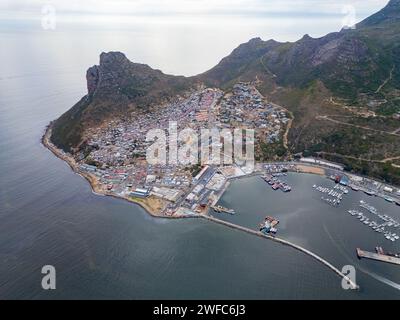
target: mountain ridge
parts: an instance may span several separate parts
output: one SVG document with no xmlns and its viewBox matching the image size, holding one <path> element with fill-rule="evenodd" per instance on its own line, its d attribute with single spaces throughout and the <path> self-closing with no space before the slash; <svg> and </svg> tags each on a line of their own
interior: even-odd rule
<svg viewBox="0 0 400 320">
<path fill-rule="evenodd" d="M 99 65 L 89 68 L 86 75 L 87 79 L 88 94 L 72 108 L 53 123 L 53 134 L 51 138 L 54 144 L 68 152 L 73 152 L 79 149 L 83 142 L 86 128 L 98 125 L 111 117 L 123 117 L 136 110 L 146 110 L 152 106 L 162 104 L 203 84 L 228 90 L 239 81 L 256 81 L 260 92 L 269 99 L 285 106 L 294 114 L 295 120 L 289 137 L 291 154 L 302 153 L 320 155 L 330 150 L 331 136 L 339 132 L 347 143 L 352 140 L 357 140 L 356 134 L 331 121 L 323 123 L 321 116 L 328 112 L 333 115 L 345 114 L 349 117 L 354 116 L 354 121 L 360 122 L 358 110 L 366 110 L 385 117 L 400 112 L 400 0 L 391 0 L 384 8 L 357 24 L 354 29 L 343 29 L 318 38 L 313 38 L 306 34 L 296 42 L 279 42 L 275 40 L 264 41 L 260 38 L 254 38 L 240 45 L 224 58 L 213 68 L 199 75 L 188 77 L 167 75 L 144 64 L 131 63 L 122 52 L 101 53 Z M 362 141 L 357 142 L 364 147 L 359 154 L 360 159 L 378 155 L 379 149 L 391 154 L 394 150 L 382 140 L 373 135 L 371 143 L 366 147 Z M 363 170 L 371 164 L 353 162 L 349 163 L 349 167 Z M 340 144 L 339 151 L 357 153 Z M 337 109 L 340 104 L 344 109 Z M 374 167 L 379 166 L 373 162 Z"/>
</svg>

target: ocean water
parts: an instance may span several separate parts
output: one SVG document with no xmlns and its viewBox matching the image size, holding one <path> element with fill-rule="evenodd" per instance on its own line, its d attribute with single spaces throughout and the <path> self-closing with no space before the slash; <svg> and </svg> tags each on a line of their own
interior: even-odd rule
<svg viewBox="0 0 400 320">
<path fill-rule="evenodd" d="M 388 203 L 383 199 L 368 196 L 361 192 L 350 191 L 348 195 L 344 195 L 344 199 L 339 207 L 332 207 L 321 200 L 322 194 L 312 188 L 315 185 L 333 188 L 335 183 L 326 178 L 308 174 L 298 174 L 292 173 L 287 177 L 282 179 L 288 182 L 293 188 L 292 192 L 286 193 L 275 191 L 259 177 L 246 178 L 242 180 L 237 180 L 232 183 L 220 201 L 221 205 L 231 208 L 235 208 L 237 214 L 233 216 L 224 214 L 215 213 L 215 217 L 254 229 L 258 229 L 258 225 L 263 222 L 266 216 L 273 216 L 279 220 L 278 231 L 278 236 L 297 244 L 319 255 L 338 268 L 349 265 L 354 266 L 356 270 L 357 282 L 362 288 L 356 295 L 361 298 L 379 298 L 383 297 L 400 298 L 400 272 L 398 266 L 357 258 L 356 248 L 374 252 L 376 246 L 381 246 L 388 252 L 400 252 L 399 242 L 393 243 L 363 224 L 354 217 L 348 214 L 347 210 L 359 210 L 371 218 L 375 217 L 359 207 L 361 200 L 365 201 L 376 208 L 381 213 L 387 214 L 400 222 L 400 207 Z"/>
<path fill-rule="evenodd" d="M 179 66 L 179 59 L 172 59 L 172 52 L 179 52 L 178 47 L 163 52 L 151 50 L 151 42 L 158 40 L 140 32 L 103 33 L 74 31 L 47 33 L 40 31 L 15 31 L 8 30 L 0 32 L 0 145 L 0 299 L 199 299 L 333 299 L 400 298 L 399 291 L 381 279 L 400 283 L 399 269 L 362 261 L 362 266 L 367 272 L 358 272 L 361 292 L 349 292 L 341 289 L 341 280 L 328 269 L 305 255 L 289 248 L 201 220 L 169 221 L 153 219 L 137 206 L 115 199 L 94 195 L 86 181 L 73 173 L 65 163 L 55 157 L 41 145 L 40 140 L 47 124 L 67 110 L 86 93 L 85 72 L 88 67 L 98 62 L 98 56 L 101 51 L 118 50 L 129 52 L 128 57 L 135 61 L 149 63 L 155 67 L 171 66 L 167 73 L 195 74 L 213 65 L 218 56 L 234 48 L 233 44 L 216 46 L 216 50 L 204 50 L 204 60 L 199 59 L 203 54 L 192 52 L 198 60 L 180 59 L 188 65 Z M 252 227 L 267 212 L 282 217 L 281 236 L 311 248 L 337 266 L 359 262 L 354 258 L 354 245 L 363 246 L 367 249 L 376 245 L 376 241 L 341 214 L 311 199 L 310 184 L 320 178 L 312 177 L 291 177 L 296 190 L 290 195 L 290 202 L 282 195 L 276 196 L 258 181 L 244 180 L 232 185 L 223 200 L 242 213 L 235 218 Z M 54 265 L 57 272 L 57 290 L 44 292 L 41 287 L 41 268 L 45 265 Z"/>
</svg>

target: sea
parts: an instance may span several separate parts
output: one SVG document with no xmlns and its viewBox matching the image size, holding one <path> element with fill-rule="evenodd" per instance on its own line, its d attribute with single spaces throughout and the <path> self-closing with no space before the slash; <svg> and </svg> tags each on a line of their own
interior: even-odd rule
<svg viewBox="0 0 400 320">
<path fill-rule="evenodd" d="M 342 279 L 325 266 L 306 255 L 291 248 L 210 222 L 196 219 L 170 221 L 152 218 L 140 207 L 117 199 L 95 195 L 86 180 L 72 172 L 69 166 L 43 147 L 40 141 L 47 125 L 74 105 L 87 92 L 85 74 L 88 67 L 98 63 L 99 54 L 104 51 L 124 51 L 132 61 L 145 63 L 169 73 L 191 75 L 207 70 L 242 42 L 264 31 L 260 27 L 237 30 L 236 38 L 224 32 L 203 34 L 192 30 L 182 31 L 181 27 L 161 28 L 153 26 L 126 30 L 92 30 L 57 27 L 54 31 L 41 30 L 39 26 L 21 29 L 2 25 L 0 32 L 0 299 L 400 299 L 400 267 L 356 258 L 356 247 L 372 251 L 378 245 L 395 252 L 400 252 L 399 242 L 392 244 L 350 216 L 346 210 L 357 209 L 359 201 L 365 198 L 382 212 L 400 219 L 400 208 L 379 199 L 353 192 L 346 196 L 340 208 L 334 208 L 321 201 L 321 195 L 312 188 L 314 184 L 330 186 L 331 182 L 320 176 L 291 174 L 286 178 L 293 187 L 292 193 L 275 192 L 258 177 L 238 180 L 232 183 L 220 203 L 236 210 L 236 216 L 217 216 L 254 229 L 268 214 L 280 219 L 278 235 L 312 250 L 340 269 L 348 264 L 355 267 L 359 292 L 342 289 Z M 47 265 L 55 266 L 56 274 L 56 290 L 42 289 L 42 268 Z"/>
</svg>

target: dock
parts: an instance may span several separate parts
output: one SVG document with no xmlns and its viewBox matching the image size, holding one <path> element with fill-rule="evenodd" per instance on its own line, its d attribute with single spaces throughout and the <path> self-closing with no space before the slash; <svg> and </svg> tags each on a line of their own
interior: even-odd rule
<svg viewBox="0 0 400 320">
<path fill-rule="evenodd" d="M 218 194 L 215 198 L 212 203 L 212 206 L 216 206 L 219 201 L 230 185 L 230 181 L 228 180 L 221 191 Z"/>
<path fill-rule="evenodd" d="M 350 284 L 352 290 L 358 290 L 359 286 L 354 282 L 346 275 L 327 261 L 321 257 L 314 253 L 300 246 L 285 240 L 262 233 L 251 229 L 225 221 L 216 218 L 211 216 L 202 215 L 196 217 L 206 219 L 212 222 L 226 226 L 233 229 L 237 230 L 266 239 L 268 239 L 281 244 L 287 246 L 291 247 L 313 258 L 327 267 Z"/>
<path fill-rule="evenodd" d="M 364 251 L 360 249 L 357 249 L 357 255 L 360 259 L 364 258 L 372 260 L 379 261 L 392 264 L 399 265 L 400 265 L 400 258 L 395 257 L 387 255 L 375 253 Z"/>
</svg>

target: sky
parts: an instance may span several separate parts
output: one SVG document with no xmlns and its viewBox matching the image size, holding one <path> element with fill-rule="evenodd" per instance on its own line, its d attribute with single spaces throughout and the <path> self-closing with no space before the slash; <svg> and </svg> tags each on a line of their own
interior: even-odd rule
<svg viewBox="0 0 400 320">
<path fill-rule="evenodd" d="M 255 19 L 276 17 L 285 18 L 303 18 L 324 17 L 329 18 L 343 16 L 349 6 L 353 7 L 357 18 L 361 19 L 382 8 L 389 0 L 260 0 L 113 0 L 51 0 L 47 1 L 35 0 L 0 0 L 0 20 L 17 20 L 40 19 L 47 5 L 55 9 L 60 19 L 75 21 L 83 20 L 88 21 L 122 21 L 134 18 L 157 22 L 168 22 L 191 21 L 195 23 L 200 23 L 217 18 L 228 21 L 234 19 Z"/>
<path fill-rule="evenodd" d="M 122 51 L 133 61 L 145 63 L 171 74 L 194 75 L 205 71 L 212 67 L 239 45 L 255 37 L 280 41 L 296 41 L 306 34 L 312 37 L 320 37 L 332 32 L 339 31 L 345 26 L 352 25 L 383 8 L 389 0 L 195 0 L 33 0 L 0 0 L 0 47 L 6 47 L 16 56 L 29 48 L 30 57 L 46 57 L 46 61 L 50 61 L 56 57 L 63 63 L 71 55 L 71 64 L 80 62 L 82 71 L 87 66 L 96 62 L 100 53 L 104 51 Z"/>
</svg>

